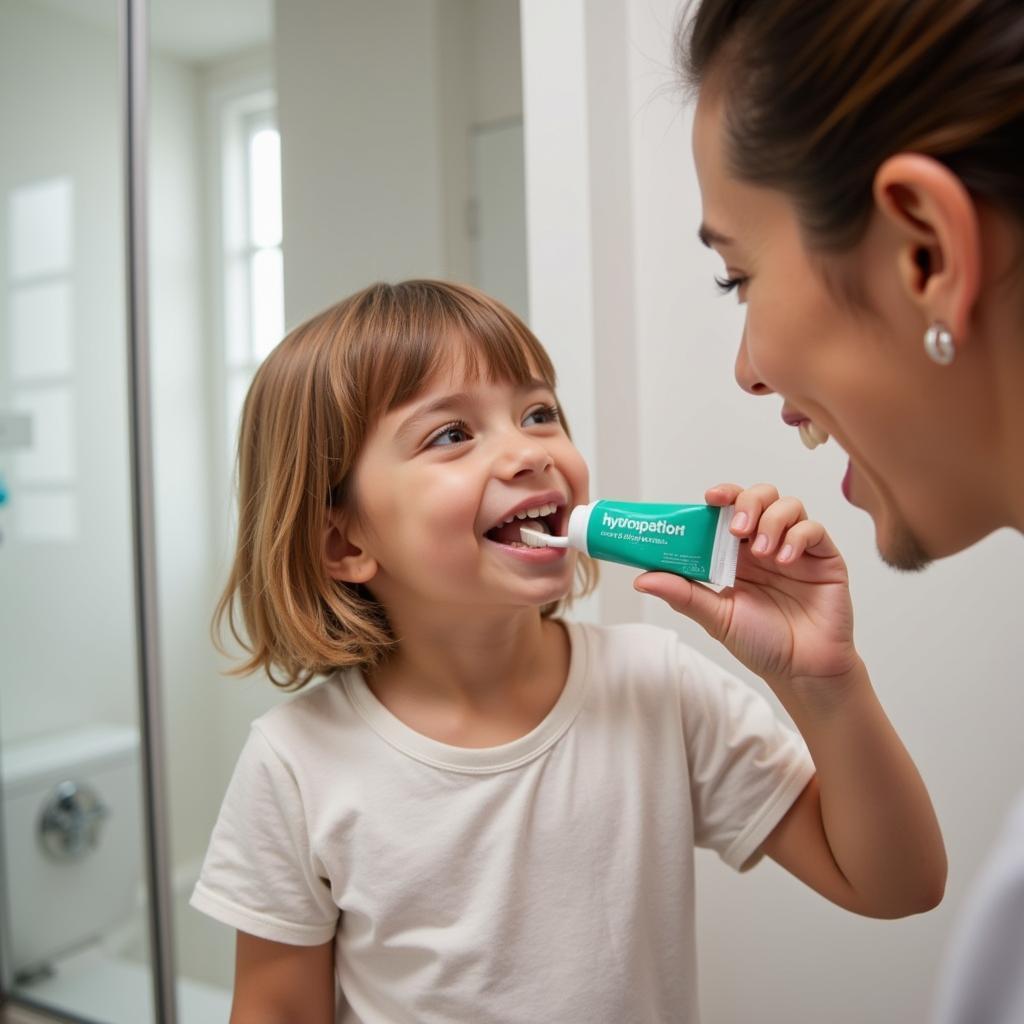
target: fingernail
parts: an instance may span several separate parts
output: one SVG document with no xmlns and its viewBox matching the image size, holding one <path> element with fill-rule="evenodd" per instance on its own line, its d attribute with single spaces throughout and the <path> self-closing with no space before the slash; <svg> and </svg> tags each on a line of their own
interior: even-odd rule
<svg viewBox="0 0 1024 1024">
<path fill-rule="evenodd" d="M 752 551 L 756 553 L 763 553 L 768 550 L 769 542 L 768 537 L 763 534 L 759 534 L 752 546 Z"/>
<path fill-rule="evenodd" d="M 783 562 L 789 561 L 792 557 L 793 553 L 793 549 L 792 545 L 786 544 L 778 555 L 778 561 Z"/>
<path fill-rule="evenodd" d="M 746 528 L 749 520 L 748 514 L 745 512 L 739 512 L 733 517 L 731 526 L 733 530 L 740 531 Z"/>
</svg>

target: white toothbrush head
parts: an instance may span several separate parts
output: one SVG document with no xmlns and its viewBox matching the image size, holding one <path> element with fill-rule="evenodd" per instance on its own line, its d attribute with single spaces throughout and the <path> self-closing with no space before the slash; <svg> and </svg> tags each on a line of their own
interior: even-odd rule
<svg viewBox="0 0 1024 1024">
<path fill-rule="evenodd" d="M 568 548 L 568 538 L 553 535 L 534 529 L 524 527 L 520 529 L 522 541 L 528 546 L 538 548 Z"/>
</svg>

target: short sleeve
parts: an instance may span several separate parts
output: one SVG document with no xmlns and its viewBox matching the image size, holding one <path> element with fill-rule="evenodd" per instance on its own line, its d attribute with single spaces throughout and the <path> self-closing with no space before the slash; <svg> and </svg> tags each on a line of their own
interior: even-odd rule
<svg viewBox="0 0 1024 1024">
<path fill-rule="evenodd" d="M 799 734 L 779 721 L 768 701 L 748 685 L 683 644 L 678 645 L 678 666 L 687 754 L 690 771 L 696 846 L 714 849 L 728 865 L 738 870 L 747 870 L 760 860 L 759 849 L 816 772 L 807 748 Z"/>
<path fill-rule="evenodd" d="M 328 881 L 321 876 L 312 853 L 301 795 L 294 777 L 257 727 L 253 728 L 240 756 L 221 807 L 204 863 L 190 902 L 193 907 L 227 925 L 262 938 L 297 945 L 319 945 L 332 939 L 337 927 L 339 911 L 332 898 Z"/>
</svg>

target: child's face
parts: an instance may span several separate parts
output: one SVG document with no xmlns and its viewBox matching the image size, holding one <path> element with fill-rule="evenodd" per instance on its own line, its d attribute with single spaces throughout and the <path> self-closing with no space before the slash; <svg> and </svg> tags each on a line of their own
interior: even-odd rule
<svg viewBox="0 0 1024 1024">
<path fill-rule="evenodd" d="M 413 616 L 457 606 L 463 610 L 540 606 L 564 597 L 572 588 L 575 560 L 572 551 L 519 547 L 519 525 L 538 525 L 535 519 L 504 521 L 517 514 L 542 508 L 550 532 L 564 535 L 572 506 L 588 501 L 588 472 L 585 462 L 559 422 L 554 392 L 540 380 L 524 387 L 468 377 L 461 365 L 432 379 L 416 398 L 384 415 L 371 430 L 352 474 L 352 495 L 356 516 L 347 533 L 350 543 L 367 557 L 368 587 L 398 624 L 407 607 Z"/>
</svg>

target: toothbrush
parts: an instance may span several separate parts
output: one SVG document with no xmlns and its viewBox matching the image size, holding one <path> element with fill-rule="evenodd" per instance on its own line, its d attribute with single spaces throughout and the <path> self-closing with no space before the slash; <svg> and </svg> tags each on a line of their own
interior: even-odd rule
<svg viewBox="0 0 1024 1024">
<path fill-rule="evenodd" d="M 522 541 L 528 546 L 536 548 L 566 548 L 570 545 L 568 537 L 550 535 L 534 529 L 524 527 L 520 529 Z"/>
</svg>

